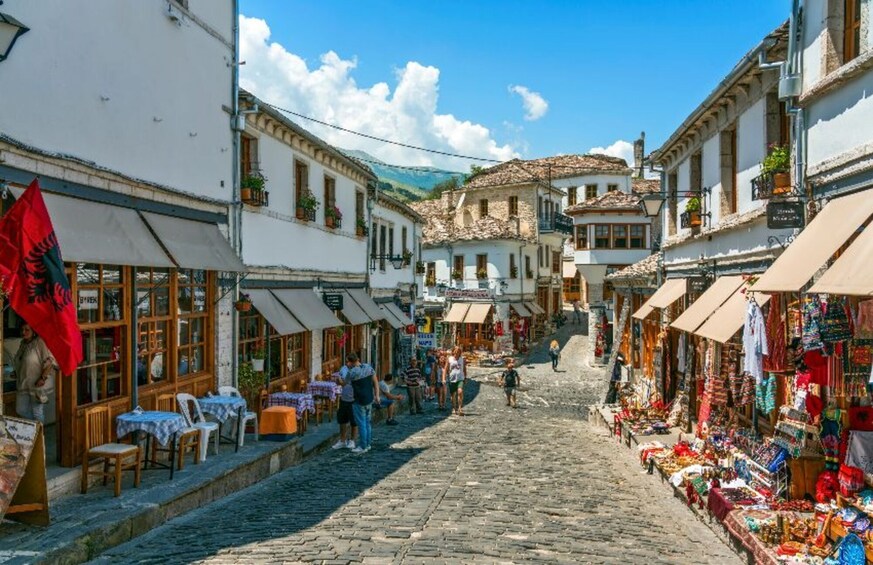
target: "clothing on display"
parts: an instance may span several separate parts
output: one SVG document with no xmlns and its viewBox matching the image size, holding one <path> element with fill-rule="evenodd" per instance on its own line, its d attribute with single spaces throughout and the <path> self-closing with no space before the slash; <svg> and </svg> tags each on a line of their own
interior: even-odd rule
<svg viewBox="0 0 873 565">
<path fill-rule="evenodd" d="M 745 353 L 744 371 L 754 377 L 757 384 L 763 377 L 763 356 L 769 354 L 764 317 L 760 307 L 754 300 L 750 300 L 747 305 L 743 333 L 743 345 Z"/>
<path fill-rule="evenodd" d="M 787 359 L 785 324 L 782 312 L 782 296 L 777 294 L 771 297 L 765 325 L 765 333 L 767 348 L 767 354 L 765 354 L 762 365 L 764 371 L 779 372 L 786 371 L 788 366 Z"/>
<path fill-rule="evenodd" d="M 805 351 L 810 351 L 823 348 L 824 344 L 821 337 L 822 311 L 822 306 L 820 300 L 816 294 L 812 298 L 808 298 L 803 305 L 802 314 L 802 343 Z"/>
<path fill-rule="evenodd" d="M 855 337 L 860 338 L 873 338 L 873 300 L 867 300 L 858 304 L 857 315 L 855 321 Z"/>
<path fill-rule="evenodd" d="M 822 320 L 820 330 L 820 334 L 822 342 L 829 344 L 839 343 L 851 339 L 853 335 L 853 329 L 844 299 L 833 297 L 828 300 Z"/>
</svg>

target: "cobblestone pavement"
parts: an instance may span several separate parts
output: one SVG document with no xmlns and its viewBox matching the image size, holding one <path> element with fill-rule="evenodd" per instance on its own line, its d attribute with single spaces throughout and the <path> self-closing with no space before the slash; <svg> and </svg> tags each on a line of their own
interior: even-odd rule
<svg viewBox="0 0 873 565">
<path fill-rule="evenodd" d="M 374 450 L 364 455 L 330 451 L 244 491 L 172 521 L 150 533 L 103 555 L 100 560 L 111 562 L 170 563 L 198 562 L 437 563 L 740 563 L 739 558 L 687 510 L 660 481 L 642 473 L 631 452 L 588 425 L 586 407 L 605 394 L 604 372 L 585 368 L 586 336 L 573 334 L 579 327 L 562 328 L 558 338 L 565 346 L 559 372 L 552 372 L 544 351 L 536 352 L 521 370 L 522 388 L 517 411 L 506 407 L 493 370 L 478 370 L 475 381 L 467 384 L 470 400 L 465 417 L 448 417 L 430 406 L 424 416 L 400 416 L 400 426 L 374 428 Z"/>
</svg>

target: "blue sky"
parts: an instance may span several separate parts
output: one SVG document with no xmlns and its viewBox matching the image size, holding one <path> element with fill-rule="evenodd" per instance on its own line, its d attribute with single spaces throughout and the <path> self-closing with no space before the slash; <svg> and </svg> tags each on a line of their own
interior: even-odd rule
<svg viewBox="0 0 873 565">
<path fill-rule="evenodd" d="M 243 84 L 265 99 L 332 122 L 413 143 L 501 159 L 514 155 L 530 158 L 561 153 L 585 152 L 595 147 L 607 147 L 619 140 L 631 141 L 644 129 L 647 135 L 647 152 L 657 148 L 746 52 L 787 17 L 790 6 L 787 0 L 532 1 L 512 0 L 463 1 L 329 0 L 309 1 L 241 0 L 241 12 L 247 17 L 265 20 L 270 33 L 262 48 L 277 42 L 289 55 L 265 62 L 257 50 L 244 48 Z M 464 162 L 427 157 L 362 142 L 359 147 L 396 164 L 431 164 L 461 168 Z M 521 96 L 509 90 L 517 84 L 541 95 L 549 109 L 525 113 Z M 407 89 L 422 92 L 423 102 L 392 101 L 402 70 L 407 69 Z M 354 140 L 314 127 L 315 132 L 342 146 L 356 144 Z M 411 130 L 430 127 L 428 113 L 444 116 L 431 134 Z M 322 56 L 332 50 L 338 57 L 326 65 Z M 290 72 L 266 70 L 270 63 Z M 375 97 L 375 103 L 360 102 L 361 97 Z"/>
</svg>

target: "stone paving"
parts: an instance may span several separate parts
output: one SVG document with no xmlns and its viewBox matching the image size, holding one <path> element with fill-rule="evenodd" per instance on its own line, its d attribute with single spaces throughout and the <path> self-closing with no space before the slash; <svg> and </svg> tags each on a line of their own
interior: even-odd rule
<svg viewBox="0 0 873 565">
<path fill-rule="evenodd" d="M 558 332 L 564 351 L 558 373 L 551 370 L 544 350 L 535 352 L 520 371 L 522 382 L 518 409 L 506 408 L 495 370 L 479 369 L 467 389 L 469 403 L 464 417 L 449 417 L 429 404 L 425 415 L 399 417 L 400 426 L 374 428 L 374 450 L 358 456 L 345 450 L 329 452 L 276 475 L 255 486 L 179 518 L 101 556 L 103 562 L 176 563 L 198 562 L 433 563 L 740 563 L 740 559 L 685 508 L 660 481 L 642 473 L 633 453 L 587 423 L 587 406 L 603 398 L 606 383 L 602 372 L 585 367 L 586 338 L 572 325 Z"/>
</svg>

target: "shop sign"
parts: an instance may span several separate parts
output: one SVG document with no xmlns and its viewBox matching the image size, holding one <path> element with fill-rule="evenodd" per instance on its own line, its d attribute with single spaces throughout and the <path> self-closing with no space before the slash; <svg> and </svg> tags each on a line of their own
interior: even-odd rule
<svg viewBox="0 0 873 565">
<path fill-rule="evenodd" d="M 695 293 L 703 293 L 708 289 L 709 285 L 709 279 L 706 277 L 692 277 L 688 279 L 688 285 L 690 292 Z"/>
<path fill-rule="evenodd" d="M 445 293 L 445 297 L 451 299 L 463 298 L 470 299 L 491 299 L 492 295 L 490 289 L 447 289 Z"/>
<path fill-rule="evenodd" d="M 767 204 L 767 225 L 768 229 L 780 229 L 801 228 L 805 226 L 804 215 L 804 206 L 803 202 L 787 201 L 789 202 L 771 202 Z"/>
<path fill-rule="evenodd" d="M 323 293 L 323 301 L 327 307 L 333 311 L 342 310 L 344 305 L 343 299 L 343 295 L 339 293 Z"/>
<path fill-rule="evenodd" d="M 81 289 L 78 294 L 78 310 L 97 310 L 99 307 L 99 298 L 97 289 Z"/>
<path fill-rule="evenodd" d="M 429 349 L 437 347 L 437 341 L 435 333 L 419 333 L 417 336 L 417 346 L 421 348 L 425 348 Z"/>
</svg>

